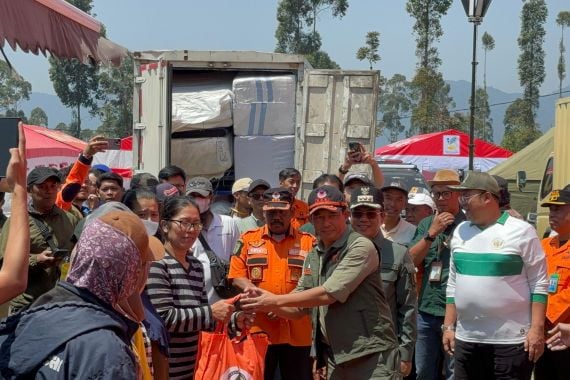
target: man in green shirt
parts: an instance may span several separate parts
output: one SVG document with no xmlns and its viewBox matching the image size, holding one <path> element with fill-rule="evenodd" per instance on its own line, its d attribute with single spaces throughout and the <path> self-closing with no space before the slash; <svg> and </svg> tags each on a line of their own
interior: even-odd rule
<svg viewBox="0 0 570 380">
<path fill-rule="evenodd" d="M 448 277 L 450 256 L 449 244 L 454 228 L 466 219 L 459 206 L 458 193 L 453 191 L 449 186 L 460 184 L 458 173 L 454 170 L 442 169 L 437 172 L 430 184 L 433 198 L 437 207 L 435 215 L 424 218 L 419 224 L 411 243 L 409 252 L 416 266 L 424 269 L 418 302 L 418 335 L 415 356 L 417 380 L 435 380 L 440 378 L 439 364 L 443 358 L 447 380 L 453 378 L 453 359 L 444 353 L 442 345 L 442 328 L 445 314 L 446 300 L 446 289 Z"/>
<path fill-rule="evenodd" d="M 262 179 L 257 179 L 252 181 L 248 188 L 247 195 L 253 212 L 247 217 L 240 219 L 236 219 L 236 224 L 240 234 L 242 234 L 248 231 L 259 228 L 265 224 L 265 218 L 263 212 L 263 207 L 264 203 L 263 196 L 264 192 L 271 187 L 268 182 Z"/>
<path fill-rule="evenodd" d="M 402 379 L 399 369 L 400 357 L 390 310 L 385 300 L 380 279 L 379 255 L 375 246 L 370 240 L 352 230 L 346 223 L 348 212 L 343 193 L 334 187 L 322 186 L 312 191 L 309 197 L 309 213 L 319 239 L 318 244 L 308 255 L 304 264 L 302 277 L 295 292 L 283 295 L 276 295 L 257 289 L 245 289 L 248 296 L 241 300 L 244 309 L 275 313 L 280 316 L 293 318 L 303 314 L 307 308 L 313 308 L 313 342 L 318 368 L 326 367 L 327 379 Z"/>
</svg>

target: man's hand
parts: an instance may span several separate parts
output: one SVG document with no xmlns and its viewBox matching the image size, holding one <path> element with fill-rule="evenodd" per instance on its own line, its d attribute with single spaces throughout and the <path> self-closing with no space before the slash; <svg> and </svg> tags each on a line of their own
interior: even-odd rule
<svg viewBox="0 0 570 380">
<path fill-rule="evenodd" d="M 212 313 L 213 318 L 219 321 L 223 322 L 227 321 L 235 310 L 235 306 L 226 302 L 225 300 L 220 300 L 211 305 Z"/>
<path fill-rule="evenodd" d="M 405 377 L 410 375 L 412 368 L 412 362 L 410 361 L 401 361 L 400 364 L 400 373 Z"/>
<path fill-rule="evenodd" d="M 531 327 L 528 333 L 524 343 L 524 349 L 528 354 L 529 361 L 536 363 L 542 354 L 543 354 L 545 342 L 543 330 L 539 328 Z"/>
<path fill-rule="evenodd" d="M 236 320 L 237 325 L 241 330 L 245 329 L 249 330 L 253 324 L 255 319 L 256 314 L 251 312 L 239 311 Z"/>
<path fill-rule="evenodd" d="M 373 154 L 369 153 L 365 151 L 365 152 L 361 154 L 361 163 L 370 165 L 372 165 L 370 166 L 377 165 L 376 159 L 375 161 Z"/>
<path fill-rule="evenodd" d="M 313 375 L 313 380 L 326 380 L 327 378 L 327 367 L 325 366 L 326 367 L 317 368 L 317 360 L 313 360 L 313 370 L 312 368 Z"/>
<path fill-rule="evenodd" d="M 447 330 L 443 332 L 443 346 L 444 350 L 448 355 L 452 356 L 454 355 L 455 345 L 455 332 L 450 330 Z"/>
<path fill-rule="evenodd" d="M 570 324 L 560 323 L 547 333 L 551 336 L 547 339 L 546 343 L 548 347 L 551 351 L 559 351 L 567 349 L 570 347 Z"/>
<path fill-rule="evenodd" d="M 243 310 L 250 311 L 256 311 L 269 313 L 270 312 L 275 311 L 277 302 L 277 296 L 270 292 L 266 290 L 255 287 L 256 288 L 246 288 L 244 291 L 244 295 L 240 300 L 240 304 Z"/>
<path fill-rule="evenodd" d="M 52 254 L 51 250 L 47 249 L 36 255 L 36 262 L 40 265 L 44 267 L 53 267 L 58 265 L 61 261 L 61 259 L 55 258 Z"/>
<path fill-rule="evenodd" d="M 90 159 L 97 153 L 105 151 L 108 147 L 108 141 L 104 136 L 99 135 L 92 137 L 89 141 L 82 154 L 88 159 Z"/>
<path fill-rule="evenodd" d="M 431 225 L 428 230 L 429 234 L 434 237 L 440 234 L 450 225 L 454 222 L 455 216 L 448 212 L 440 213 L 436 211 L 436 213 L 434 217 Z"/>
</svg>

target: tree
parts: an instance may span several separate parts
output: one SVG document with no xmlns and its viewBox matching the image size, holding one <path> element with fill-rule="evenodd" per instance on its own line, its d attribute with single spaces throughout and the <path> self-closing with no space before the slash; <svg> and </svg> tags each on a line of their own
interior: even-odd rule
<svg viewBox="0 0 570 380">
<path fill-rule="evenodd" d="M 132 102 L 134 82 L 133 63 L 132 56 L 129 56 L 123 60 L 121 66 L 101 69 L 99 76 L 99 99 L 102 103 L 99 113 L 108 132 L 105 136 L 122 138 L 131 135 L 133 122 L 132 117 Z"/>
<path fill-rule="evenodd" d="M 356 54 L 356 58 L 361 61 L 368 60 L 370 70 L 373 70 L 373 65 L 381 59 L 380 55 L 378 53 L 379 43 L 379 39 L 380 33 L 376 31 L 372 31 L 367 33 L 365 42 L 366 46 L 359 48 Z"/>
<path fill-rule="evenodd" d="M 95 130 L 91 129 L 83 129 L 82 131 L 81 129 L 80 139 L 87 142 L 93 137 L 95 136 L 97 132 Z"/>
<path fill-rule="evenodd" d="M 509 105 L 505 113 L 503 122 L 505 126 L 505 133 L 501 145 L 505 148 L 515 152 L 517 152 L 531 143 L 538 138 L 542 134 L 535 123 L 532 108 L 528 104 L 528 100 L 519 98 Z"/>
<path fill-rule="evenodd" d="M 561 38 L 559 44 L 559 50 L 560 54 L 558 62 L 557 69 L 559 81 L 559 96 L 562 97 L 562 88 L 563 82 L 566 76 L 565 58 L 564 53 L 565 53 L 564 36 L 564 31 L 565 27 L 570 27 L 570 11 L 561 11 L 558 15 L 556 20 L 557 24 L 561 27 Z"/>
<path fill-rule="evenodd" d="M 63 122 L 59 122 L 54 129 L 60 131 L 66 132 L 68 131 L 68 127 L 66 123 Z"/>
<path fill-rule="evenodd" d="M 545 33 L 544 25 L 547 17 L 548 11 L 544 0 L 527 0 L 523 6 L 521 14 L 521 28 L 518 40 L 518 44 L 521 51 L 518 60 L 518 74 L 520 83 L 524 91 L 523 99 L 526 101 L 521 105 L 531 107 L 533 118 L 539 105 L 539 89 L 545 78 L 545 71 L 544 62 L 545 54 L 543 48 Z"/>
<path fill-rule="evenodd" d="M 97 105 L 96 98 L 98 95 L 98 69 L 96 66 L 86 65 L 75 59 L 71 60 L 59 59 L 53 57 L 49 59 L 50 64 L 49 75 L 54 87 L 56 93 L 64 105 L 72 109 L 75 118 L 74 129 L 70 131 L 70 134 L 76 137 L 80 137 L 81 125 L 81 107 L 87 107 L 93 115 L 97 110 Z M 92 0 L 66 0 L 88 14 L 92 8 Z"/>
<path fill-rule="evenodd" d="M 484 86 L 483 86 L 486 92 L 487 87 L 486 82 L 486 71 L 487 53 L 495 48 L 495 41 L 493 37 L 485 31 L 482 37 L 482 41 L 484 52 L 484 71 L 483 80 Z"/>
<path fill-rule="evenodd" d="M 23 100 L 29 100 L 29 95 L 32 89 L 31 84 L 10 68 L 6 62 L 0 60 L 0 112 L 2 109 L 5 114 L 10 110 L 18 114 L 18 103 Z"/>
<path fill-rule="evenodd" d="M 314 68 L 329 68 L 338 67 L 337 63 L 332 61 L 326 52 L 321 50 L 321 38 L 316 28 L 316 24 L 319 13 L 327 9 L 331 10 L 334 17 L 343 17 L 348 7 L 348 0 L 280 0 L 277 11 L 277 17 L 278 25 L 275 34 L 277 41 L 276 52 L 281 53 L 302 54 L 307 56 L 307 58 Z M 322 64 L 326 66 L 319 66 Z"/>
<path fill-rule="evenodd" d="M 48 127 L 48 117 L 44 110 L 39 107 L 35 107 L 37 108 L 32 109 L 29 120 L 30 124 L 41 126 Z"/>
<path fill-rule="evenodd" d="M 17 110 L 14 108 L 9 108 L 11 109 L 7 109 L 4 115 L 5 117 L 9 117 L 20 118 L 22 122 L 27 124 L 28 122 L 28 120 L 23 110 Z"/>
<path fill-rule="evenodd" d="M 383 132 L 387 134 L 388 138 L 391 143 L 397 141 L 401 133 L 405 131 L 405 126 L 402 122 L 402 115 L 410 111 L 412 104 L 410 88 L 410 84 L 404 75 L 396 74 L 385 82 L 379 98 L 379 111 L 382 115 L 377 132 L 377 136 Z"/>
<path fill-rule="evenodd" d="M 475 96 L 475 108 L 474 129 L 475 137 L 486 141 L 493 142 L 493 133 L 492 120 L 490 117 L 490 110 L 487 91 L 483 88 L 477 88 Z"/>
</svg>

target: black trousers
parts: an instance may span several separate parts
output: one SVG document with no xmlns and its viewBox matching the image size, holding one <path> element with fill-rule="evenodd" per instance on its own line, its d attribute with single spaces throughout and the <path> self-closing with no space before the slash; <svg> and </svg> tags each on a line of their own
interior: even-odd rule
<svg viewBox="0 0 570 380">
<path fill-rule="evenodd" d="M 533 363 L 528 360 L 528 353 L 524 351 L 524 344 L 509 345 L 472 343 L 461 341 L 456 339 L 454 356 L 455 360 L 455 366 L 454 375 L 456 380 L 480 380 L 485 379 L 508 380 L 530 380 L 533 368 Z"/>
<path fill-rule="evenodd" d="M 562 351 L 550 351 L 546 346 L 543 354 L 536 364 L 535 368 L 534 379 L 537 380 L 566 380 L 570 379 L 570 348 Z"/>
<path fill-rule="evenodd" d="M 312 380 L 312 360 L 310 356 L 310 346 L 302 347 L 292 346 L 288 344 L 278 344 L 276 345 L 269 345 L 265 358 L 264 380 L 272 380 L 276 379 L 276 371 L 278 367 L 281 376 L 281 380 Z"/>
</svg>

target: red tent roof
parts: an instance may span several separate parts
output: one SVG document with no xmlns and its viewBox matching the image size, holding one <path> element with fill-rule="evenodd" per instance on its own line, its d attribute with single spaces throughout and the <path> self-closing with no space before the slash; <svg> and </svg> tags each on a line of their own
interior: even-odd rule
<svg viewBox="0 0 570 380">
<path fill-rule="evenodd" d="M 72 156 L 77 155 L 83 150 L 86 145 L 84 141 L 77 139 L 62 132 L 38 126 L 28 125 L 24 125 L 24 131 L 26 139 L 26 154 L 28 158 L 32 158 L 50 156 Z"/>
<path fill-rule="evenodd" d="M 468 141 L 470 137 L 465 133 L 450 129 L 445 131 L 414 136 L 379 148 L 375 150 L 375 156 L 390 155 L 436 156 L 468 157 L 469 153 Z M 505 158 L 510 157 L 513 153 L 501 147 L 479 139 L 475 139 L 475 157 L 482 157 Z M 452 136 L 460 136 L 456 139 Z M 453 144 L 459 140 L 459 144 Z"/>
</svg>

